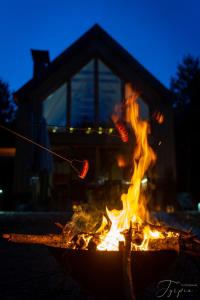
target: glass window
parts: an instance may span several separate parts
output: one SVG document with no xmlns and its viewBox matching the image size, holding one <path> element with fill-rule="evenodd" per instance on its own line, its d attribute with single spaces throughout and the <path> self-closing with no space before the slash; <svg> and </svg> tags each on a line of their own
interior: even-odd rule
<svg viewBox="0 0 200 300">
<path fill-rule="evenodd" d="M 51 126 L 66 126 L 66 99 L 66 90 L 67 84 L 65 83 L 56 90 L 43 101 L 43 114 L 45 118 L 48 125 Z"/>
<path fill-rule="evenodd" d="M 90 126 L 93 127 L 95 122 L 95 100 L 94 67 L 94 60 L 91 60 L 88 64 L 83 67 L 76 75 L 71 78 L 71 94 L 70 117 L 70 126 L 75 127 L 86 127 Z M 110 118 L 114 110 L 116 104 L 120 104 L 122 100 L 122 96 L 121 81 L 102 61 L 98 60 L 99 95 L 98 112 L 99 126 L 106 127 L 111 127 L 113 124 Z M 43 105 L 44 116 L 49 126 L 65 127 L 67 123 L 66 116 L 67 118 L 67 84 L 65 83 L 53 93 L 44 100 Z"/>
<path fill-rule="evenodd" d="M 80 127 L 93 126 L 94 124 L 94 68 L 94 60 L 93 60 L 85 66 L 72 78 L 71 83 L 71 126 L 76 127 Z"/>
<path fill-rule="evenodd" d="M 99 121 L 100 125 L 105 127 L 109 126 L 113 126 L 113 124 L 110 118 L 114 110 L 115 105 L 121 103 L 122 99 L 122 95 L 121 82 L 120 78 L 115 75 L 108 67 L 99 60 L 99 113 Z"/>
</svg>

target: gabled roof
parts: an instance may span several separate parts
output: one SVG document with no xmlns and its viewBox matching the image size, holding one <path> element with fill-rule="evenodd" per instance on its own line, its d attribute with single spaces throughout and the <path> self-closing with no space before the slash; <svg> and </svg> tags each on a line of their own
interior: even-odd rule
<svg viewBox="0 0 200 300">
<path fill-rule="evenodd" d="M 45 74 L 40 78 L 32 78 L 15 93 L 15 96 L 18 101 L 27 101 L 32 98 L 43 99 L 51 93 L 63 83 L 74 75 L 88 62 L 94 57 L 98 57 L 105 63 L 118 75 L 125 81 L 130 82 L 142 91 L 144 97 L 151 102 L 153 98 L 154 104 L 161 101 L 167 104 L 168 100 L 171 95 L 168 89 L 163 85 L 118 43 L 106 32 L 98 25 L 96 24 L 88 31 L 68 48 L 50 63 L 46 68 Z"/>
</svg>

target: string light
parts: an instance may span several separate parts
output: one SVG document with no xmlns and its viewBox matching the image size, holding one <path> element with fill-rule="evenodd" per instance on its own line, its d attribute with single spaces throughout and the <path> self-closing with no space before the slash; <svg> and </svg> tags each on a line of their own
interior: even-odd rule
<svg viewBox="0 0 200 300">
<path fill-rule="evenodd" d="M 104 133 L 103 132 L 103 131 L 102 127 L 99 127 L 98 132 L 100 134 Z"/>
<path fill-rule="evenodd" d="M 108 132 L 110 133 L 108 134 L 112 134 L 114 129 L 113 128 L 109 128 Z"/>
<path fill-rule="evenodd" d="M 67 132 L 71 133 L 78 132 L 83 132 L 86 134 L 93 134 L 91 133 L 104 134 L 114 136 L 120 138 L 121 138 L 117 133 L 116 135 L 116 130 L 113 128 L 112 127 L 108 128 L 99 127 L 96 129 L 91 127 L 79 128 L 74 127 L 58 126 L 50 124 L 48 124 L 48 127 L 51 132 L 55 133 L 59 131 L 60 132 Z"/>
<path fill-rule="evenodd" d="M 90 134 L 91 132 L 91 127 L 88 127 L 86 131 L 86 134 Z"/>
</svg>

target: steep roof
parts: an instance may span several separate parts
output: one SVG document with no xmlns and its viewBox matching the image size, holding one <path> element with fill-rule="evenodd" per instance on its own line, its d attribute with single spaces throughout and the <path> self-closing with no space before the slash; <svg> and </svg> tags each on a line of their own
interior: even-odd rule
<svg viewBox="0 0 200 300">
<path fill-rule="evenodd" d="M 162 84 L 133 57 L 118 43 L 105 31 L 98 25 L 96 24 L 75 42 L 51 62 L 49 64 L 46 68 L 44 74 L 39 78 L 32 78 L 15 93 L 15 96 L 18 101 L 27 101 L 33 97 L 39 99 L 43 99 L 56 89 L 64 82 L 74 75 L 88 62 L 94 57 L 98 57 L 105 63 L 118 75 L 125 81 L 130 82 L 142 91 L 144 97 L 151 102 L 153 100 L 155 104 L 161 101 L 166 103 L 168 107 L 168 100 L 171 95 L 168 89 Z"/>
</svg>

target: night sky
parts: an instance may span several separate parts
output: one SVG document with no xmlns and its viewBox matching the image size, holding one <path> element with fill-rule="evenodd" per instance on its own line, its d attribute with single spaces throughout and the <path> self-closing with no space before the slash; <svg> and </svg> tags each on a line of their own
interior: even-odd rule
<svg viewBox="0 0 200 300">
<path fill-rule="evenodd" d="M 94 1 L 82 0 L 78 1 L 58 0 L 1 0 L 0 5 L 0 78 L 8 82 L 12 90 L 16 90 L 32 77 L 32 62 L 30 48 L 34 49 L 49 50 L 51 60 L 53 59 L 74 42 L 92 26 L 97 23 L 102 27 L 145 67 L 165 85 L 169 88 L 170 77 L 175 74 L 177 65 L 182 60 L 183 56 L 190 53 L 194 56 L 200 56 L 200 0 L 104 0 Z"/>
</svg>

